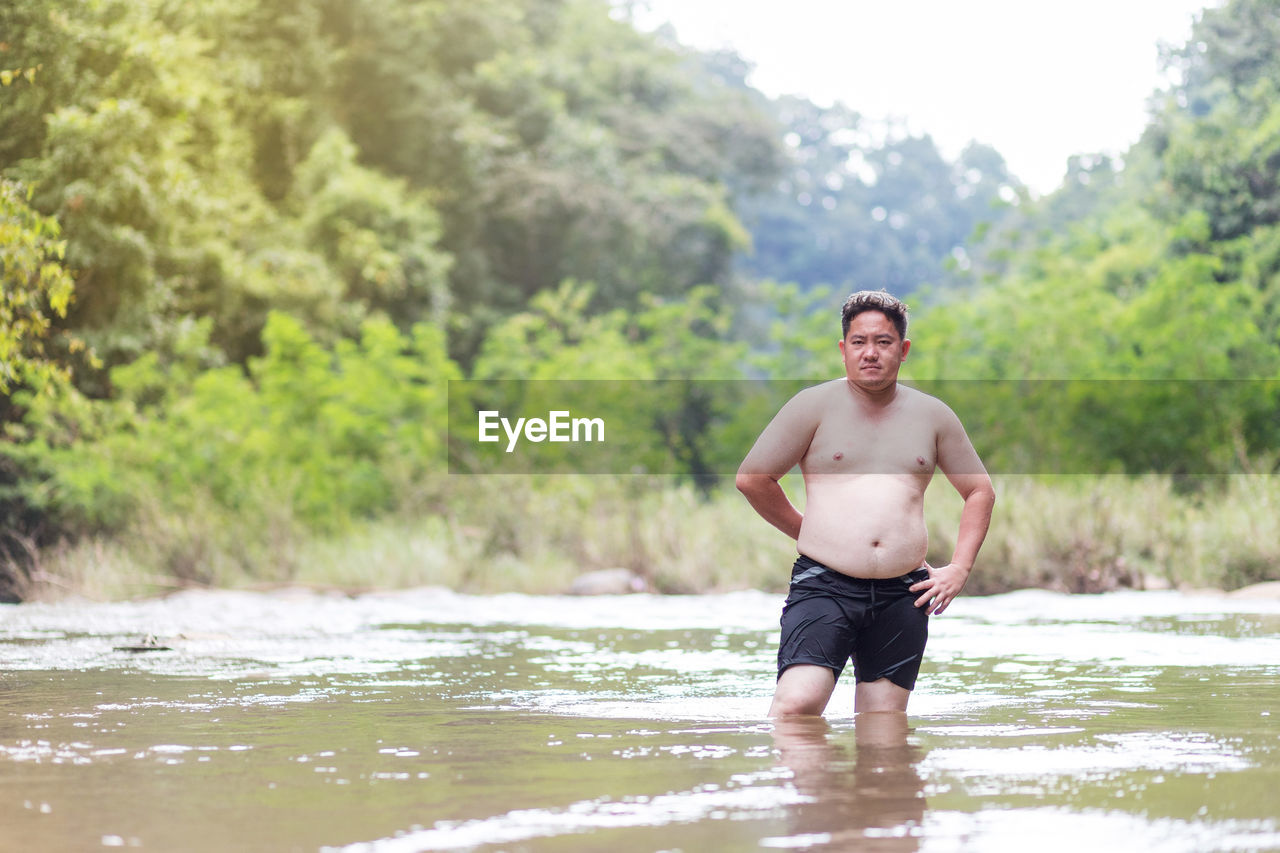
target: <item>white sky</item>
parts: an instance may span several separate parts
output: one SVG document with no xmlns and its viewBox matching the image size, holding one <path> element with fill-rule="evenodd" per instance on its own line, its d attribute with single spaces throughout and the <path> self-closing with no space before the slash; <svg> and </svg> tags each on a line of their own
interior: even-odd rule
<svg viewBox="0 0 1280 853">
<path fill-rule="evenodd" d="M 912 132 L 928 132 L 946 155 L 953 158 L 970 139 L 991 144 L 1004 156 L 1012 172 L 1040 194 L 1059 185 L 1069 155 L 1101 151 L 1120 155 L 1139 136 L 1147 121 L 1147 98 L 1164 83 L 1159 72 L 1158 43 L 1183 44 L 1188 39 L 1193 18 L 1203 7 L 1222 5 L 1218 0 L 821 0 L 639 0 L 635 20 L 646 30 L 671 21 L 681 42 L 703 49 L 731 46 L 757 67 L 749 82 L 769 95 L 799 94 L 826 105 L 838 99 L 870 119 L 903 119 Z"/>
</svg>

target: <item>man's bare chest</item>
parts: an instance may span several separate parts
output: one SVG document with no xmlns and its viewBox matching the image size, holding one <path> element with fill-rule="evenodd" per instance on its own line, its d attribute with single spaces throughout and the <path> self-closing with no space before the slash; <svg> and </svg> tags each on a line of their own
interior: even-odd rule
<svg viewBox="0 0 1280 853">
<path fill-rule="evenodd" d="M 802 462 L 802 468 L 806 473 L 837 474 L 903 474 L 932 475 L 936 461 L 936 434 L 931 424 L 900 418 L 873 421 L 851 418 L 832 418 L 819 425 Z"/>
</svg>

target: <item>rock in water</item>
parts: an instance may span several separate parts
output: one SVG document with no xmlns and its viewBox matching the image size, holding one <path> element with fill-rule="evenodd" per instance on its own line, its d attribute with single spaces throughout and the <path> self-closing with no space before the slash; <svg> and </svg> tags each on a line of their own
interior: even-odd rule
<svg viewBox="0 0 1280 853">
<path fill-rule="evenodd" d="M 173 651 L 172 647 L 165 645 L 154 635 L 148 634 L 138 642 L 133 644 L 113 647 L 117 651 L 123 651 L 133 653 L 168 651 Z"/>
<path fill-rule="evenodd" d="M 583 574 L 574 579 L 567 592 L 572 595 L 606 595 L 636 593 L 647 591 L 648 585 L 644 578 L 629 569 L 615 568 L 588 572 Z"/>
<path fill-rule="evenodd" d="M 1229 593 L 1230 597 L 1262 600 L 1267 599 L 1280 599 L 1280 581 L 1272 581 L 1258 583 L 1237 589 Z"/>
</svg>

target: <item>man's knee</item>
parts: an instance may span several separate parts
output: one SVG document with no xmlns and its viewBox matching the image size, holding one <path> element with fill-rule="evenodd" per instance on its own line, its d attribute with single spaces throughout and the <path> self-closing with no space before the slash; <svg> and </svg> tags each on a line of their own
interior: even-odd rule
<svg viewBox="0 0 1280 853">
<path fill-rule="evenodd" d="M 819 716 L 823 714 L 828 699 L 811 696 L 785 695 L 776 695 L 771 706 L 769 713 L 770 718 L 798 716 Z"/>
<path fill-rule="evenodd" d="M 911 691 L 894 683 L 886 677 L 869 682 L 859 682 L 855 689 L 855 712 L 896 711 L 905 711 L 910 697 Z"/>
<path fill-rule="evenodd" d="M 786 668 L 779 679 L 769 713 L 769 717 L 811 715 L 822 715 L 834 689 L 836 679 L 833 671 L 825 667 L 816 665 L 799 664 Z"/>
</svg>

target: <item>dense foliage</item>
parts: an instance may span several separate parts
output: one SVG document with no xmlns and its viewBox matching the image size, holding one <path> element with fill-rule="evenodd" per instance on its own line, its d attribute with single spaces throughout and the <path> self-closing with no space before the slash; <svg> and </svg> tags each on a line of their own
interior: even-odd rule
<svg viewBox="0 0 1280 853">
<path fill-rule="evenodd" d="M 1163 471 L 1179 475 L 1272 470 L 1280 434 L 1280 28 L 1280 0 L 1235 0 L 1205 13 L 1187 46 L 1166 57 L 1180 83 L 1159 97 L 1145 137 L 1120 161 L 1081 154 L 1057 193 L 1032 201 L 995 150 L 975 143 L 950 163 L 929 139 L 883 129 L 844 107 L 765 97 L 746 84 L 750 68 L 732 54 L 697 55 L 659 34 L 641 33 L 604 0 L 211 0 L 13 0 L 0 7 L 0 417 L 0 558 L 13 576 L 38 545 L 80 534 L 143 535 L 171 575 L 208 581 L 211 554 L 233 554 L 252 575 L 264 542 L 337 531 L 392 512 L 447 516 L 453 509 L 444 476 L 447 379 L 821 378 L 835 373 L 839 292 L 880 285 L 915 297 L 911 378 L 970 382 L 944 386 L 995 471 Z M 672 400 L 629 399 L 632 420 L 707 495 L 768 415 L 727 384 Z"/>
<path fill-rule="evenodd" d="M 1132 380 L 1118 384 L 1074 382 L 1065 389 L 1045 382 L 1028 396 L 1007 400 L 1006 435 L 1039 453 L 1109 464 L 1117 471 L 1152 470 L 1214 472 L 1272 470 L 1280 458 L 1280 272 L 1280 104 L 1272 94 L 1280 82 L 1275 1 L 1237 0 L 1203 14 L 1188 45 L 1167 59 L 1182 81 L 1156 101 L 1157 110 L 1143 138 L 1126 155 L 1122 170 L 1106 158 L 1077 157 L 1062 189 L 1036 205 L 1026 205 L 983 246 L 986 284 L 931 311 L 919 323 L 913 365 L 918 376 L 1011 380 L 1029 379 Z"/>
<path fill-rule="evenodd" d="M 797 97 L 782 97 L 769 106 L 783 127 L 789 167 L 774 190 L 744 200 L 743 215 L 753 234 L 753 251 L 741 259 L 742 270 L 751 277 L 797 283 L 806 288 L 826 284 L 843 291 L 882 287 L 904 298 L 923 288 L 954 286 L 971 263 L 967 250 L 977 234 L 1000 224 L 1025 191 L 1008 171 L 1002 157 L 992 147 L 972 142 L 953 163 L 947 161 L 929 136 L 912 136 L 892 126 L 884 128 L 838 104 L 827 109 Z"/>
<path fill-rule="evenodd" d="M 29 206 L 29 191 L 23 194 L 15 183 L 0 178 L 0 340 L 0 393 L 8 393 L 16 384 L 47 381 L 56 370 L 55 363 L 45 350 L 53 319 L 65 316 L 73 289 L 73 280 L 62 264 L 67 243 L 59 239 L 60 229 L 56 220 L 39 214 Z"/>
</svg>

